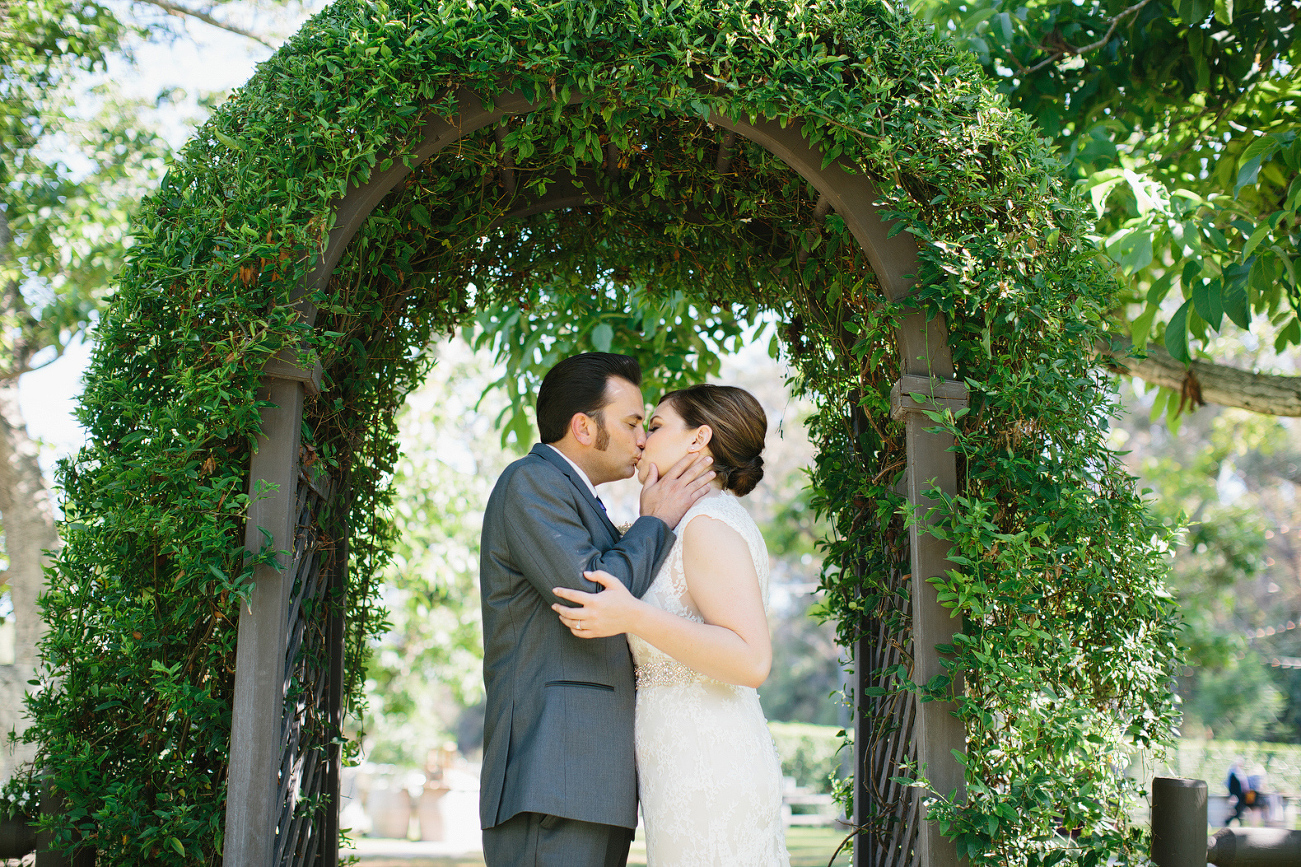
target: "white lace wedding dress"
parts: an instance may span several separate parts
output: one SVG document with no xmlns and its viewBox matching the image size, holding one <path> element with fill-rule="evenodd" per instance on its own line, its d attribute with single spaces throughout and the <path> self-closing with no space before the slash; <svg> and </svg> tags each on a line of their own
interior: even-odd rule
<svg viewBox="0 0 1301 867">
<path fill-rule="evenodd" d="M 755 689 L 715 681 L 687 667 L 637 637 L 629 636 L 637 677 L 635 746 L 639 793 L 647 846 L 648 867 L 789 867 L 781 813 L 781 768 Z M 735 495 L 724 491 L 710 494 L 698 501 L 678 524 L 676 544 L 643 599 L 654 606 L 701 623 L 703 618 L 690 599 L 683 570 L 683 531 L 693 518 L 703 515 L 720 520 L 741 534 L 749 547 L 767 612 L 769 568 L 766 548 L 760 532 Z"/>
</svg>

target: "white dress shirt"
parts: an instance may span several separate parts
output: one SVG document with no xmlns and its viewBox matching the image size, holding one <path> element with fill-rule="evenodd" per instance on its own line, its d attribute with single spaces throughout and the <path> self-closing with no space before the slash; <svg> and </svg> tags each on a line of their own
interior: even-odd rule
<svg viewBox="0 0 1301 867">
<path fill-rule="evenodd" d="M 548 443 L 547 445 L 568 462 L 578 473 L 580 477 L 594 497 L 600 502 L 599 497 L 593 484 L 582 468 L 559 449 L 553 445 Z"/>
</svg>

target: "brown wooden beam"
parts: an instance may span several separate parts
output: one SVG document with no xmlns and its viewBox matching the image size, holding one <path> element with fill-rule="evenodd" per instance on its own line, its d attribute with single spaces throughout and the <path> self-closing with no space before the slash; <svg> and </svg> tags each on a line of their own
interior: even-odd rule
<svg viewBox="0 0 1301 867">
<path fill-rule="evenodd" d="M 611 183 L 617 183 L 621 175 L 621 171 L 619 163 L 620 151 L 613 141 L 607 143 L 605 151 L 605 168 L 606 174 Z"/>
<path fill-rule="evenodd" d="M 514 196 L 516 191 L 514 152 L 505 148 L 505 123 L 499 125 L 493 130 L 500 154 L 500 172 L 503 185 L 508 195 Z"/>
<path fill-rule="evenodd" d="M 720 145 L 715 164 L 715 169 L 718 174 L 726 174 L 729 169 L 733 158 L 736 135 L 735 131 L 729 130 L 724 137 Z"/>
</svg>

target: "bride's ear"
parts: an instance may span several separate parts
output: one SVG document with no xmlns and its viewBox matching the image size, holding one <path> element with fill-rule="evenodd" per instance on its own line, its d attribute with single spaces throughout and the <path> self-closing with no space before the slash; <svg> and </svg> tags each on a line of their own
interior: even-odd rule
<svg viewBox="0 0 1301 867">
<path fill-rule="evenodd" d="M 688 453 L 697 453 L 701 451 L 708 445 L 712 438 L 712 428 L 707 425 L 703 425 L 698 428 L 692 441 L 688 448 Z"/>
</svg>

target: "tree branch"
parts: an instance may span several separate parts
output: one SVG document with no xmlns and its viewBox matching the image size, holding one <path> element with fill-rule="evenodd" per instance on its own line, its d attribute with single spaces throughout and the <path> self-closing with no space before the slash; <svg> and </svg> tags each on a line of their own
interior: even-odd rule
<svg viewBox="0 0 1301 867">
<path fill-rule="evenodd" d="M 1025 70 L 1027 74 L 1031 74 L 1067 55 L 1081 55 L 1105 46 L 1109 41 L 1122 20 L 1127 17 L 1136 13 L 1152 0 L 1138 0 L 1140 1 L 1122 11 L 1111 19 L 1109 28 L 1102 38 L 1088 45 L 1080 47 L 1074 47 L 1059 38 L 1055 30 L 1049 35 L 1057 36 L 1057 44 L 1051 47 L 1042 44 L 1038 47 L 1052 52 L 1049 57 L 1029 69 Z"/>
<path fill-rule="evenodd" d="M 37 348 L 33 345 L 31 337 L 38 324 L 21 292 L 19 279 L 15 277 L 4 281 L 0 289 L 0 328 L 4 329 L 0 337 L 0 380 L 14 379 L 26 370 Z M 0 264 L 13 258 L 12 239 L 6 212 L 0 209 Z"/>
<path fill-rule="evenodd" d="M 161 9 L 173 15 L 181 17 L 191 17 L 212 26 L 253 40 L 271 49 L 277 48 L 267 38 L 257 33 L 238 26 L 220 21 L 204 11 L 183 6 L 164 0 L 141 0 L 143 2 Z"/>
<path fill-rule="evenodd" d="M 1177 391 L 1192 408 L 1206 403 L 1239 408 L 1267 415 L 1295 417 L 1301 416 L 1301 376 L 1259 374 L 1226 365 L 1194 360 L 1188 367 L 1176 360 L 1160 346 L 1148 345 L 1145 359 L 1131 356 L 1132 348 L 1126 343 L 1115 347 L 1100 343 L 1097 348 L 1107 366 L 1119 373 Z"/>
</svg>

